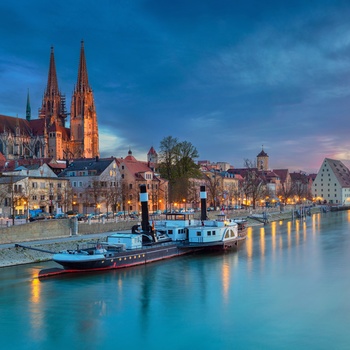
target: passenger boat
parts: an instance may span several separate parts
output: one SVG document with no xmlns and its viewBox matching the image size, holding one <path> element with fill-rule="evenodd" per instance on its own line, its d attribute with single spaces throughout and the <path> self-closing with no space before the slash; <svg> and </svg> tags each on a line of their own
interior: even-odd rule
<svg viewBox="0 0 350 350">
<path fill-rule="evenodd" d="M 135 225 L 132 229 L 132 232 L 121 232 L 112 234 L 108 236 L 106 241 L 87 244 L 89 246 L 72 250 L 61 251 L 53 255 L 53 261 L 61 265 L 64 270 L 60 269 L 51 271 L 43 271 L 39 274 L 41 277 L 64 272 L 77 272 L 107 269 L 114 269 L 144 264 L 177 256 L 190 253 L 190 251 L 181 248 L 178 242 L 174 241 L 169 237 L 160 232 L 158 232 L 149 224 L 148 205 L 148 196 L 145 185 L 140 185 L 140 199 L 142 207 L 142 227 L 139 231 L 139 225 Z"/>
<path fill-rule="evenodd" d="M 172 214 L 163 221 L 155 221 L 149 222 L 148 205 L 148 196 L 145 185 L 140 185 L 140 199 L 142 207 L 142 214 L 141 231 L 138 224 L 132 227 L 132 232 L 120 232 L 109 235 L 106 241 L 89 244 L 85 247 L 77 247 L 77 249 L 62 251 L 53 255 L 53 260 L 64 268 L 62 269 L 41 270 L 38 277 L 44 277 L 69 272 L 76 272 L 122 268 L 149 263 L 182 255 L 199 250 L 218 249 L 226 249 L 238 246 L 245 238 L 244 222 L 227 219 L 225 215 L 219 215 L 216 220 L 208 220 L 206 216 L 206 197 L 205 186 L 201 186 L 201 220 L 195 220 L 193 213 Z"/>
<path fill-rule="evenodd" d="M 238 247 L 246 238 L 246 220 L 228 219 L 224 213 L 218 214 L 215 220 L 208 220 L 206 210 L 206 195 L 205 186 L 201 186 L 200 196 L 201 198 L 201 220 L 195 220 L 193 213 L 176 213 L 168 214 L 165 220 L 155 221 L 153 224 L 158 232 L 161 232 L 174 240 L 180 242 L 180 247 L 184 249 L 215 249 L 224 250 Z"/>
</svg>

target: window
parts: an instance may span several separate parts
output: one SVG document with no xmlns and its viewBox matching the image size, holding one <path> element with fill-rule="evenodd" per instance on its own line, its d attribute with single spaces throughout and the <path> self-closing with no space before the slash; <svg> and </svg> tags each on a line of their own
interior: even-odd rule
<svg viewBox="0 0 350 350">
<path fill-rule="evenodd" d="M 132 187 L 132 184 L 129 184 L 129 188 L 131 191 Z"/>
<path fill-rule="evenodd" d="M 40 188 L 43 189 L 47 188 L 46 187 L 46 183 L 45 182 L 41 182 L 40 184 Z"/>
<path fill-rule="evenodd" d="M 40 200 L 45 200 L 45 195 L 41 195 L 40 198 Z"/>
<path fill-rule="evenodd" d="M 199 231 L 198 230 L 196 234 L 199 238 L 201 236 L 201 232 Z"/>
<path fill-rule="evenodd" d="M 61 188 L 62 186 L 61 182 L 60 184 L 59 182 L 57 185 L 58 188 Z"/>
<path fill-rule="evenodd" d="M 38 186 L 37 182 L 33 182 L 32 184 L 32 188 L 38 188 Z"/>
<path fill-rule="evenodd" d="M 32 200 L 36 201 L 37 200 L 37 196 L 35 195 L 33 195 L 32 198 Z"/>
</svg>

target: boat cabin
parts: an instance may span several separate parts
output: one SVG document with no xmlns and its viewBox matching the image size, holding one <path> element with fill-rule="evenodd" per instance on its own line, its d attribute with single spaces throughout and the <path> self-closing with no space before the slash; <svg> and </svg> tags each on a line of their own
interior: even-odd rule
<svg viewBox="0 0 350 350">
<path fill-rule="evenodd" d="M 198 220 L 194 219 L 194 213 L 168 213 L 165 220 L 159 220 L 152 222 L 157 232 L 167 235 L 173 241 L 185 241 L 188 237 L 188 227 L 198 225 Z"/>
<path fill-rule="evenodd" d="M 115 233 L 108 236 L 108 244 L 121 246 L 126 248 L 124 249 L 135 249 L 142 248 L 142 235 L 138 234 L 126 233 Z"/>
</svg>

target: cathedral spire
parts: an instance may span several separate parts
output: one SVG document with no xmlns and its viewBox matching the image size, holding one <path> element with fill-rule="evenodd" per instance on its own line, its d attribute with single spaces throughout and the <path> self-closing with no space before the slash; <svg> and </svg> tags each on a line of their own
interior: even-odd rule
<svg viewBox="0 0 350 350">
<path fill-rule="evenodd" d="M 26 112 L 26 120 L 29 121 L 31 120 L 31 108 L 30 103 L 29 92 L 29 88 L 28 90 L 27 97 Z"/>
<path fill-rule="evenodd" d="M 47 86 L 45 94 L 47 94 L 51 96 L 59 94 L 58 85 L 57 79 L 55 62 L 54 53 L 54 49 L 55 48 L 51 47 L 50 61 L 48 77 Z"/>
<path fill-rule="evenodd" d="M 76 90 L 78 92 L 83 92 L 91 90 L 90 86 L 89 86 L 87 70 L 85 57 L 84 46 L 84 41 L 81 41 L 80 59 L 79 63 L 78 74 Z"/>
</svg>

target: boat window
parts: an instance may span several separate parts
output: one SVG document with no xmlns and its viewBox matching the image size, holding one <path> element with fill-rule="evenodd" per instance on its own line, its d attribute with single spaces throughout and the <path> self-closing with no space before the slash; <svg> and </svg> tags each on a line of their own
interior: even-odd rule
<svg viewBox="0 0 350 350">
<path fill-rule="evenodd" d="M 212 235 L 216 235 L 216 231 L 212 231 Z"/>
<path fill-rule="evenodd" d="M 229 235 L 230 237 L 228 230 L 225 235 L 225 238 L 229 238 Z"/>
<path fill-rule="evenodd" d="M 197 231 L 197 236 L 201 236 L 201 231 Z"/>
<path fill-rule="evenodd" d="M 168 232 L 169 235 L 172 235 L 173 234 L 173 230 L 169 229 Z"/>
<path fill-rule="evenodd" d="M 207 235 L 210 236 L 211 236 L 211 231 L 208 231 Z"/>
</svg>

